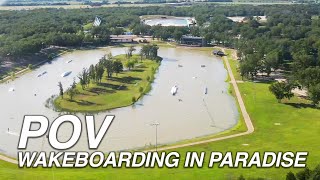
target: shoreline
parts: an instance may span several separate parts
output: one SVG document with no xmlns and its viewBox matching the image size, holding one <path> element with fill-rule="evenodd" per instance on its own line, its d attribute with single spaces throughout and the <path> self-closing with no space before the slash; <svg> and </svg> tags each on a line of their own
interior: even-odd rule
<svg viewBox="0 0 320 180">
<path fill-rule="evenodd" d="M 61 47 L 66 49 L 55 55 L 51 60 L 47 58 L 47 59 L 35 64 L 30 64 L 32 65 L 32 69 L 31 69 L 27 67 L 18 71 L 19 72 L 13 72 L 15 77 L 13 78 L 15 79 L 20 77 L 26 73 L 27 73 L 30 71 L 39 67 L 45 63 L 53 60 L 67 53 L 75 51 L 87 50 L 91 50 L 107 48 L 114 48 L 129 47 L 130 45 L 141 46 L 146 45 L 144 44 L 139 44 L 141 43 L 135 44 L 129 43 L 123 43 L 125 44 L 108 45 L 104 46 L 100 46 L 76 47 Z M 5 77 L 0 79 L 0 84 L 4 83 L 13 79 L 12 78 L 11 76 L 7 76 Z M 161 41 L 152 41 L 152 44 L 155 44 L 159 46 L 159 47 L 164 46 L 166 45 L 162 44 L 167 42 Z M 177 46 L 171 45 L 172 48 L 174 48 Z"/>
<path fill-rule="evenodd" d="M 239 102 L 243 102 L 241 95 L 239 96 L 240 92 L 235 94 L 231 93 L 230 95 L 236 98 L 237 103 L 237 107 L 239 111 L 239 120 L 235 125 L 228 129 L 222 131 L 216 134 L 207 135 L 184 140 L 182 141 L 175 142 L 168 144 L 163 144 L 157 147 L 158 151 L 163 151 L 175 149 L 180 148 L 202 144 L 229 139 L 246 135 L 248 135 L 254 132 L 254 127 L 243 103 L 241 107 Z M 226 64 L 229 78 L 234 79 L 233 73 L 230 67 L 228 68 L 229 61 L 226 56 L 221 58 Z M 155 151 L 155 149 L 151 147 L 138 147 L 136 148 L 126 150 L 129 151 L 135 151 L 140 150 L 146 152 Z M 235 80 L 230 82 L 231 83 L 229 88 L 232 88 L 234 92 L 240 91 L 237 87 L 237 83 Z M 10 160 L 12 164 L 15 160 L 5 155 L 6 159 L 0 157 L 0 159 L 5 161 Z M 246 130 L 238 130 L 244 128 L 245 126 Z M 222 47 L 215 47 L 218 48 Z"/>
<path fill-rule="evenodd" d="M 159 60 L 145 59 L 138 61 L 139 55 L 134 55 L 128 60 L 122 53 L 121 55 L 113 56 L 114 60 L 119 60 L 124 63 L 129 60 L 132 61 L 135 60 L 145 67 L 134 67 L 132 70 L 121 72 L 117 75 L 112 77 L 106 77 L 105 72 L 101 82 L 90 83 L 86 89 L 81 89 L 78 82 L 76 88 L 79 92 L 80 99 L 78 99 L 76 94 L 74 100 L 67 99 L 68 95 L 68 90 L 63 93 L 67 95 L 64 99 L 60 96 L 56 97 L 53 103 L 56 110 L 60 112 L 85 113 L 98 113 L 121 108 L 128 107 L 135 104 L 138 100 L 142 98 L 152 89 L 152 85 L 154 81 L 156 73 L 161 65 L 161 57 L 156 58 Z M 97 103 L 100 102 L 96 98 L 103 99 L 108 102 L 106 98 L 114 99 L 115 97 L 121 100 L 111 102 L 122 102 L 118 105 L 117 103 L 110 105 L 108 103 L 102 104 Z M 92 94 L 90 90 L 93 88 L 94 89 L 98 88 L 106 91 L 111 90 L 115 91 L 112 93 L 104 93 Z M 94 109 L 79 104 L 83 101 L 81 98 L 84 98 L 87 103 L 92 103 L 99 104 L 97 109 L 96 105 Z M 133 82 L 136 84 L 132 84 L 129 82 L 121 82 L 121 78 L 140 78 L 139 82 Z M 105 87 L 101 84 L 113 82 L 111 85 L 119 87 L 119 88 L 115 89 L 111 87 Z M 142 87 L 144 91 L 136 93 L 137 87 Z M 129 99 L 132 97 L 136 98 L 134 102 Z M 127 89 L 119 89 L 122 87 L 129 88 Z M 146 80 L 145 76 L 151 79 Z M 135 72 L 142 70 L 144 72 Z M 137 86 L 138 84 L 142 84 L 141 86 Z M 78 105 L 73 104 L 78 103 Z"/>
<path fill-rule="evenodd" d="M 14 79 L 18 78 L 32 70 L 37 68 L 44 64 L 44 63 L 49 62 L 63 55 L 77 50 L 81 51 L 82 50 L 90 50 L 104 48 L 111 47 L 115 47 L 117 46 L 113 46 L 107 45 L 109 46 L 105 46 L 87 47 L 62 47 L 62 48 L 66 49 L 61 52 L 55 55 L 54 56 L 51 60 L 47 58 L 47 59 L 42 61 L 35 64 L 30 64 L 32 65 L 32 69 L 31 69 L 27 67 L 23 69 L 18 71 L 19 72 L 11 72 L 15 75 Z M 5 82 L 8 81 L 12 80 L 12 78 L 11 76 L 7 76 L 1 79 L 0 80 L 0 84 Z"/>
<path fill-rule="evenodd" d="M 51 61 L 51 60 L 47 58 L 47 59 L 42 61 L 35 64 L 31 64 L 32 68 L 31 69 L 29 68 L 28 67 L 21 70 L 17 72 L 11 72 L 13 73 L 15 77 L 14 76 L 13 80 L 20 77 L 26 73 L 28 73 L 30 71 L 39 67 L 45 63 Z M 58 57 L 74 50 L 76 50 L 71 48 L 72 49 L 67 48 L 67 49 L 55 55 L 52 60 Z M 12 80 L 12 77 L 11 76 L 7 76 L 5 77 L 0 80 L 0 84 Z"/>
</svg>

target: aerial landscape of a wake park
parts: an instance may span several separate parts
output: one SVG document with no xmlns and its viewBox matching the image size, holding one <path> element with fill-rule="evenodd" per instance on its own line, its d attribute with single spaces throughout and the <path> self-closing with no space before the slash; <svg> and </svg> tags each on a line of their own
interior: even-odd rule
<svg viewBox="0 0 320 180">
<path fill-rule="evenodd" d="M 0 104 L 2 117 L 0 121 L 0 179 L 100 179 L 104 178 L 121 179 L 255 179 L 319 180 L 320 175 L 319 153 L 320 121 L 319 103 L 320 99 L 320 6 L 317 0 L 292 1 L 286 0 L 265 1 L 227 0 L 192 1 L 124 1 L 81 1 L 9 0 L 0 2 Z"/>
</svg>

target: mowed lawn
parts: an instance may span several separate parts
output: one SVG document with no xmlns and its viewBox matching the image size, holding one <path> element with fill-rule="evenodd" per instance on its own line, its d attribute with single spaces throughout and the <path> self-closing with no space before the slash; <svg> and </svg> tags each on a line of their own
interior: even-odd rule
<svg viewBox="0 0 320 180">
<path fill-rule="evenodd" d="M 285 179 L 286 173 L 290 171 L 296 172 L 302 169 L 284 168 L 219 168 L 215 165 L 214 168 L 207 168 L 208 158 L 212 151 L 216 151 L 225 152 L 230 151 L 234 152 L 241 151 L 246 151 L 250 153 L 258 151 L 260 152 L 271 151 L 308 151 L 309 153 L 307 164 L 311 169 L 320 163 L 320 143 L 319 139 L 320 135 L 320 110 L 310 107 L 306 105 L 307 101 L 295 98 L 284 103 L 278 103 L 272 94 L 268 90 L 269 84 L 245 82 L 239 84 L 240 90 L 248 111 L 254 124 L 256 131 L 251 135 L 195 146 L 176 149 L 183 158 L 188 151 L 206 152 L 206 160 L 203 168 L 182 168 L 185 159 L 181 158 L 180 167 L 171 169 L 165 168 L 135 168 L 131 169 L 123 168 L 117 169 L 107 168 L 103 168 L 63 169 L 45 169 L 41 168 L 33 169 L 20 169 L 16 166 L 2 161 L 0 163 L 0 179 L 11 179 L 15 178 L 24 179 L 113 179 L 211 179 L 237 179 L 241 174 L 248 178 L 256 178 L 260 177 L 270 179 Z M 280 125 L 275 125 L 275 123 L 280 123 Z M 248 143 L 248 147 L 243 145 Z"/>
<path fill-rule="evenodd" d="M 160 64 L 158 62 L 146 59 L 140 60 L 140 56 L 136 55 L 130 58 L 131 61 L 135 59 L 138 61 L 137 66 L 129 71 L 125 71 L 118 74 L 113 74 L 113 77 L 107 79 L 107 74 L 105 71 L 102 81 L 99 83 L 92 83 L 87 87 L 83 90 L 79 83 L 76 88 L 80 92 L 71 100 L 68 94 L 69 93 L 65 93 L 64 98 L 59 97 L 55 100 L 55 104 L 58 109 L 65 111 L 87 112 L 91 112 L 107 110 L 122 107 L 128 106 L 132 104 L 132 98 L 134 97 L 138 99 L 145 93 L 149 90 L 155 73 L 158 68 Z M 121 55 L 114 58 L 121 60 L 124 65 L 127 60 L 126 55 Z M 142 87 L 144 92 L 140 94 L 139 88 Z M 150 78 L 149 82 L 147 79 L 148 75 Z"/>
</svg>

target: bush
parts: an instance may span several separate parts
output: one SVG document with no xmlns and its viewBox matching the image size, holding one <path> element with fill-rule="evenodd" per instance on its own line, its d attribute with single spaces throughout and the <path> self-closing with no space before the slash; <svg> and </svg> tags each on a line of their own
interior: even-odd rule
<svg viewBox="0 0 320 180">
<path fill-rule="evenodd" d="M 139 87 L 139 92 L 142 93 L 143 93 L 143 89 L 144 91 L 143 87 Z"/>
<path fill-rule="evenodd" d="M 13 72 L 11 72 L 11 76 L 10 74 L 12 80 L 16 79 L 15 78 L 15 73 Z"/>
<path fill-rule="evenodd" d="M 132 103 L 135 103 L 137 99 L 136 98 L 134 95 L 132 98 Z"/>
<path fill-rule="evenodd" d="M 28 67 L 28 69 L 32 70 L 33 69 L 33 65 L 31 64 L 29 64 Z"/>
<path fill-rule="evenodd" d="M 48 55 L 48 59 L 51 60 L 53 60 L 54 56 L 55 55 L 51 53 L 51 54 Z"/>
</svg>

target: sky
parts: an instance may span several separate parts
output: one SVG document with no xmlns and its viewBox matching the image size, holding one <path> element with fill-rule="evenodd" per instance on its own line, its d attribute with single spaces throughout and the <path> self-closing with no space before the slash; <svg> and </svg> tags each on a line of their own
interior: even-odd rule
<svg viewBox="0 0 320 180">
<path fill-rule="evenodd" d="M 5 0 L 0 0 L 0 5 L 1 5 L 5 2 L 7 1 Z"/>
</svg>

